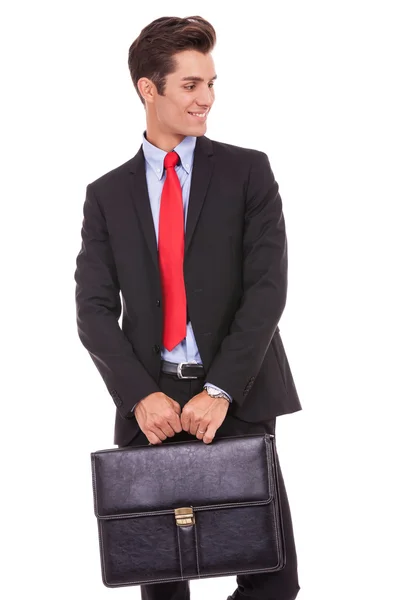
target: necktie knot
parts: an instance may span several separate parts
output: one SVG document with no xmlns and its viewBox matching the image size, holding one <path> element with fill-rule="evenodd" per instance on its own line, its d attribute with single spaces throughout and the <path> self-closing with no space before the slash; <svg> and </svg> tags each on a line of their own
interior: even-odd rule
<svg viewBox="0 0 400 600">
<path fill-rule="evenodd" d="M 177 164 L 179 160 L 179 156 L 178 155 L 175 151 L 168 152 L 164 159 L 164 166 L 166 169 L 171 167 L 175 167 Z"/>
</svg>

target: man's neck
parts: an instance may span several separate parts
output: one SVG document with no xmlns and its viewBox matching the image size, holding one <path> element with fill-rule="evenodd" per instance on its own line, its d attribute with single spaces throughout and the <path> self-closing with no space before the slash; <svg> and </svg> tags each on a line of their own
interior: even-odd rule
<svg viewBox="0 0 400 600">
<path fill-rule="evenodd" d="M 181 143 L 186 136 L 179 134 L 165 134 L 161 132 L 153 133 L 147 129 L 144 135 L 147 141 L 156 147 L 166 152 L 170 152 L 177 146 Z"/>
</svg>

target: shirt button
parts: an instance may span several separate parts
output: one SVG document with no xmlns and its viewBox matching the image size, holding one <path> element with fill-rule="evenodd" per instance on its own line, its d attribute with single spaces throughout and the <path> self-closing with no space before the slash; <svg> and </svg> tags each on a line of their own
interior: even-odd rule
<svg viewBox="0 0 400 600">
<path fill-rule="evenodd" d="M 160 301 L 161 300 L 157 300 L 156 303 L 156 304 L 159 308 L 161 303 Z"/>
<path fill-rule="evenodd" d="M 189 164 L 186 164 L 186 167 L 189 168 Z"/>
<path fill-rule="evenodd" d="M 157 355 L 160 351 L 160 346 L 158 345 L 154 345 L 153 348 L 153 350 Z"/>
<path fill-rule="evenodd" d="M 160 169 L 157 169 L 157 172 L 160 172 Z"/>
</svg>

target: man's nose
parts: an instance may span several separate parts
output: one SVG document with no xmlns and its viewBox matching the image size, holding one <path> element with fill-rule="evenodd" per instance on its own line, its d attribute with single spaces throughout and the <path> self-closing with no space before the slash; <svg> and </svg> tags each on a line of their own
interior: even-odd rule
<svg viewBox="0 0 400 600">
<path fill-rule="evenodd" d="M 202 88 L 197 98 L 197 102 L 200 106 L 210 108 L 213 102 L 213 94 L 212 89 L 211 89 L 207 87 L 207 89 Z"/>
</svg>

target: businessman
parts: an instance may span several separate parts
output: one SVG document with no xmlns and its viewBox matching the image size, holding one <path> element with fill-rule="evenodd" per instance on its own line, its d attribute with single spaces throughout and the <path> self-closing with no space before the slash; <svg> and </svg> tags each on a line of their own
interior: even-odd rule
<svg viewBox="0 0 400 600">
<path fill-rule="evenodd" d="M 217 74 L 211 53 L 216 43 L 215 30 L 207 20 L 196 16 L 186 18 L 162 17 L 147 25 L 130 47 L 128 63 L 132 81 L 145 110 L 146 126 L 136 156 L 87 185 L 83 212 L 82 245 L 77 258 L 75 275 L 78 334 L 100 373 L 116 407 L 114 442 L 118 447 L 140 444 L 157 444 L 194 438 L 209 444 L 217 437 L 266 432 L 275 433 L 276 416 L 302 410 L 278 327 L 286 303 L 288 255 L 282 200 L 266 153 L 216 141 L 206 136 L 207 118 L 214 104 Z M 295 600 L 299 590 L 296 551 L 290 510 L 281 470 L 278 462 L 286 551 L 286 566 L 275 573 L 237 575 L 237 588 L 228 600 Z M 189 581 L 141 585 L 142 600 L 189 600 Z M 121 328 L 118 321 L 122 311 Z"/>
</svg>

